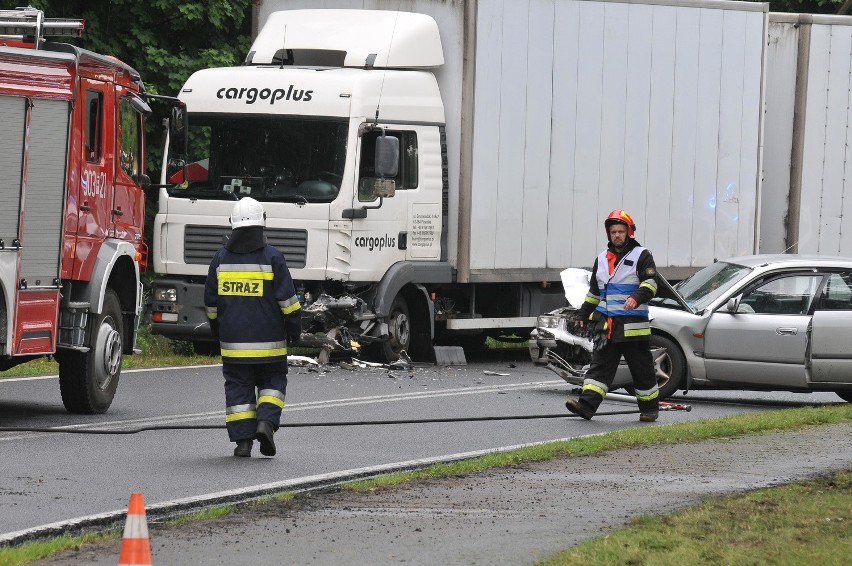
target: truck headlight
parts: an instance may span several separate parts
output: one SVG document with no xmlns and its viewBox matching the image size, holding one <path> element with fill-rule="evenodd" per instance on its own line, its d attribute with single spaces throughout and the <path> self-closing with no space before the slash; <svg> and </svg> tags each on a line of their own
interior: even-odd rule
<svg viewBox="0 0 852 566">
<path fill-rule="evenodd" d="M 176 288 L 172 287 L 167 288 L 165 287 L 157 287 L 154 292 L 155 300 L 157 301 L 172 302 L 176 302 Z"/>
<path fill-rule="evenodd" d="M 561 317 L 557 316 L 547 315 L 542 315 L 537 318 L 537 327 L 542 328 L 559 328 L 560 326 Z"/>
</svg>

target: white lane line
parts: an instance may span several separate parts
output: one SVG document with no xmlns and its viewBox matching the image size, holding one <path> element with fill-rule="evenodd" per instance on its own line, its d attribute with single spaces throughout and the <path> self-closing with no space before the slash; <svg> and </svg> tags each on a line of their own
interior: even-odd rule
<svg viewBox="0 0 852 566">
<path fill-rule="evenodd" d="M 349 481 L 389 473 L 423 468 L 433 464 L 444 463 L 462 460 L 529 447 L 579 438 L 598 436 L 605 433 L 594 434 L 507 446 L 377 465 L 296 478 L 263 484 L 205 494 L 146 505 L 146 514 L 149 520 L 167 516 L 178 511 L 187 512 L 205 507 L 243 502 L 284 491 L 307 491 L 325 488 Z M 0 544 L 15 544 L 27 540 L 56 536 L 70 529 L 79 529 L 95 526 L 103 526 L 123 520 L 127 513 L 126 508 L 93 515 L 79 517 L 12 532 L 0 534 Z"/>
<path fill-rule="evenodd" d="M 532 382 L 498 385 L 477 386 L 447 389 L 433 392 L 423 391 L 316 401 L 288 404 L 284 410 L 285 419 L 288 412 L 363 405 L 376 403 L 410 401 L 454 396 L 484 394 L 505 391 L 516 391 L 546 388 L 565 383 L 559 379 L 550 381 Z M 224 410 L 176 415 L 167 415 L 114 421 L 83 423 L 53 427 L 59 430 L 92 429 L 127 428 L 186 423 L 200 420 L 223 419 Z M 52 435 L 52 433 L 24 433 L 14 436 L 0 436 L 0 441 L 6 441 Z"/>
<path fill-rule="evenodd" d="M 206 368 L 220 367 L 221 363 L 217 364 L 200 365 L 184 366 L 163 367 L 151 368 L 122 369 L 122 374 L 146 372 L 169 371 Z M 11 377 L 0 379 L 0 386 L 4 383 L 34 381 L 58 379 L 59 375 L 45 375 L 41 376 Z"/>
</svg>

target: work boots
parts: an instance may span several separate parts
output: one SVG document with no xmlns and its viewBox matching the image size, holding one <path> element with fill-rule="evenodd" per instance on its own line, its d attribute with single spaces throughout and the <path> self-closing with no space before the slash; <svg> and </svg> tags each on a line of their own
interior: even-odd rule
<svg viewBox="0 0 852 566">
<path fill-rule="evenodd" d="M 259 421 L 257 427 L 256 439 L 260 442 L 260 452 L 265 456 L 274 456 L 276 453 L 276 449 L 273 438 L 274 432 L 274 428 L 271 422 L 267 421 Z"/>
<path fill-rule="evenodd" d="M 653 422 L 657 420 L 658 416 L 658 411 L 647 411 L 640 414 L 639 420 L 642 422 Z"/>
<path fill-rule="evenodd" d="M 250 439 L 243 440 L 237 441 L 237 445 L 234 451 L 234 456 L 239 457 L 250 457 L 252 449 L 253 443 L 254 442 Z"/>
<path fill-rule="evenodd" d="M 586 420 L 591 420 L 594 414 L 594 410 L 587 407 L 578 401 L 573 399 L 566 400 L 566 408 L 571 412 L 578 415 Z"/>
</svg>

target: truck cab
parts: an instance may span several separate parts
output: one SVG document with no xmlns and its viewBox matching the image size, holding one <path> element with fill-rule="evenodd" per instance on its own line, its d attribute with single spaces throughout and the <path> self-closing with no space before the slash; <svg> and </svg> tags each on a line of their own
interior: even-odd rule
<svg viewBox="0 0 852 566">
<path fill-rule="evenodd" d="M 159 210 L 155 220 L 154 269 L 161 275 L 155 283 L 151 324 L 154 332 L 193 340 L 199 349 L 211 340 L 201 298 L 210 258 L 230 232 L 229 216 L 235 201 L 247 195 L 262 202 L 267 212 L 266 239 L 283 252 L 301 294 L 309 330 L 329 333 L 332 340 L 347 348 L 351 340 L 376 343 L 384 357 L 395 360 L 401 349 L 426 348 L 431 341 L 431 300 L 425 290 L 405 286 L 416 280 L 451 281 L 446 247 L 447 181 L 443 104 L 435 75 L 429 70 L 443 63 L 442 47 L 434 19 L 420 14 L 331 10 L 319 21 L 309 10 L 274 13 L 254 43 L 243 67 L 201 70 L 190 77 L 178 96 L 188 111 L 189 144 L 186 155 L 171 154 L 171 166 L 164 173 Z M 364 27 L 346 25 L 354 19 L 370 23 L 375 31 L 365 36 L 357 33 Z M 422 311 L 423 326 L 411 324 L 414 310 Z"/>
</svg>

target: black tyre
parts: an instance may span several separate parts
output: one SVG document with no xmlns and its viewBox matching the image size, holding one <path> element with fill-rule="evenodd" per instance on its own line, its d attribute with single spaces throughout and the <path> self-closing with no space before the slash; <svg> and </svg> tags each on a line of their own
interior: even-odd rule
<svg viewBox="0 0 852 566">
<path fill-rule="evenodd" d="M 651 348 L 664 348 L 666 352 L 655 360 L 655 367 L 660 400 L 664 400 L 674 394 L 685 383 L 686 373 L 686 364 L 685 357 L 679 346 L 667 337 L 656 335 L 651 335 L 650 341 Z M 635 388 L 631 385 L 624 388 L 631 394 L 635 394 Z"/>
<path fill-rule="evenodd" d="M 111 288 L 106 290 L 102 312 L 93 319 L 91 327 L 92 334 L 89 352 L 63 351 L 58 355 L 60 391 L 64 405 L 69 412 L 80 414 L 96 414 L 106 412 L 112 403 L 118 384 L 122 362 L 123 321 L 118 296 Z"/>
<path fill-rule="evenodd" d="M 835 393 L 842 399 L 847 402 L 848 402 L 852 403 L 852 392 L 848 391 L 839 391 Z"/>
<path fill-rule="evenodd" d="M 391 306 L 388 318 L 388 324 L 389 340 L 378 344 L 378 355 L 381 361 L 386 363 L 390 363 L 398 360 L 402 349 L 409 353 L 412 345 L 413 331 L 409 308 L 405 299 L 401 294 L 396 296 Z"/>
</svg>

